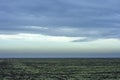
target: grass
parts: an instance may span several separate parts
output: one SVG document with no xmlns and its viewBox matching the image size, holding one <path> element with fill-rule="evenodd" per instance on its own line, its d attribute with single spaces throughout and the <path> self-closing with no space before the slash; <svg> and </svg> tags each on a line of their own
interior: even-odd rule
<svg viewBox="0 0 120 80">
<path fill-rule="evenodd" d="M 84 59 L 74 58 L 61 58 L 63 59 L 57 58 L 59 59 L 51 58 L 52 59 L 46 58 L 47 59 L 42 58 L 38 59 L 40 58 L 32 59 L 34 58 L 25 59 L 26 58 L 22 59 L 0 59 L 0 80 L 120 80 L 120 59 L 118 58 L 111 59 L 103 58 L 99 59 L 95 58 L 93 59 L 88 58 Z"/>
</svg>

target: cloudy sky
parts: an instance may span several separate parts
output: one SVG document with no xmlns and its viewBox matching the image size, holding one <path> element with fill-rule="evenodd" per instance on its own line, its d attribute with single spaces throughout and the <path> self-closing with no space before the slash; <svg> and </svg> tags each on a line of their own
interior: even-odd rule
<svg viewBox="0 0 120 80">
<path fill-rule="evenodd" d="M 0 0 L 0 57 L 120 57 L 120 4 L 120 0 Z"/>
</svg>

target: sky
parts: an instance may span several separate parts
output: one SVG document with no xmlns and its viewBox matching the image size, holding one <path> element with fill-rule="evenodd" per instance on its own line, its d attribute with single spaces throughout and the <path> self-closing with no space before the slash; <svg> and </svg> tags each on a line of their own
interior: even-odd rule
<svg viewBox="0 0 120 80">
<path fill-rule="evenodd" d="M 120 57 L 120 4 L 120 0 L 0 0 L 0 57 L 2 58 L 17 57 L 33 57 L 37 58 L 50 57 L 56 57 L 54 58 L 61 57 L 114 57 Z"/>
</svg>

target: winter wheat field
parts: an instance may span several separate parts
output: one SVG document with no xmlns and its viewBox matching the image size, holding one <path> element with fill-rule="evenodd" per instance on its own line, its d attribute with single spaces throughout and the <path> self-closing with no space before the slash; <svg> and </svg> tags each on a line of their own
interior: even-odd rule
<svg viewBox="0 0 120 80">
<path fill-rule="evenodd" d="M 15 59 L 0 59 L 0 80 L 120 80 L 120 59 L 116 58 L 96 58 L 80 58 L 82 59 L 76 58 L 35 58 L 29 58 L 19 59 L 13 58 Z"/>
</svg>

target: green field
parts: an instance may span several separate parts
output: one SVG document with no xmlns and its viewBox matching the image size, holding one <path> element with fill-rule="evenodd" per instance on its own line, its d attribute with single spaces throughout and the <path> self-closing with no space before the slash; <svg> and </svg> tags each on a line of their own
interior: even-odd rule
<svg viewBox="0 0 120 80">
<path fill-rule="evenodd" d="M 57 58 L 59 59 L 51 58 L 52 59 L 47 58 L 43 58 L 37 59 L 39 58 L 33 59 L 27 59 L 23 58 L 25 59 L 0 59 L 0 80 L 120 80 L 120 59 L 118 58 L 111 59 L 103 58 L 99 59 L 95 58 L 94 59 L 90 58 L 86 58 L 80 59 L 76 58 L 61 58 L 63 59 Z"/>
</svg>

